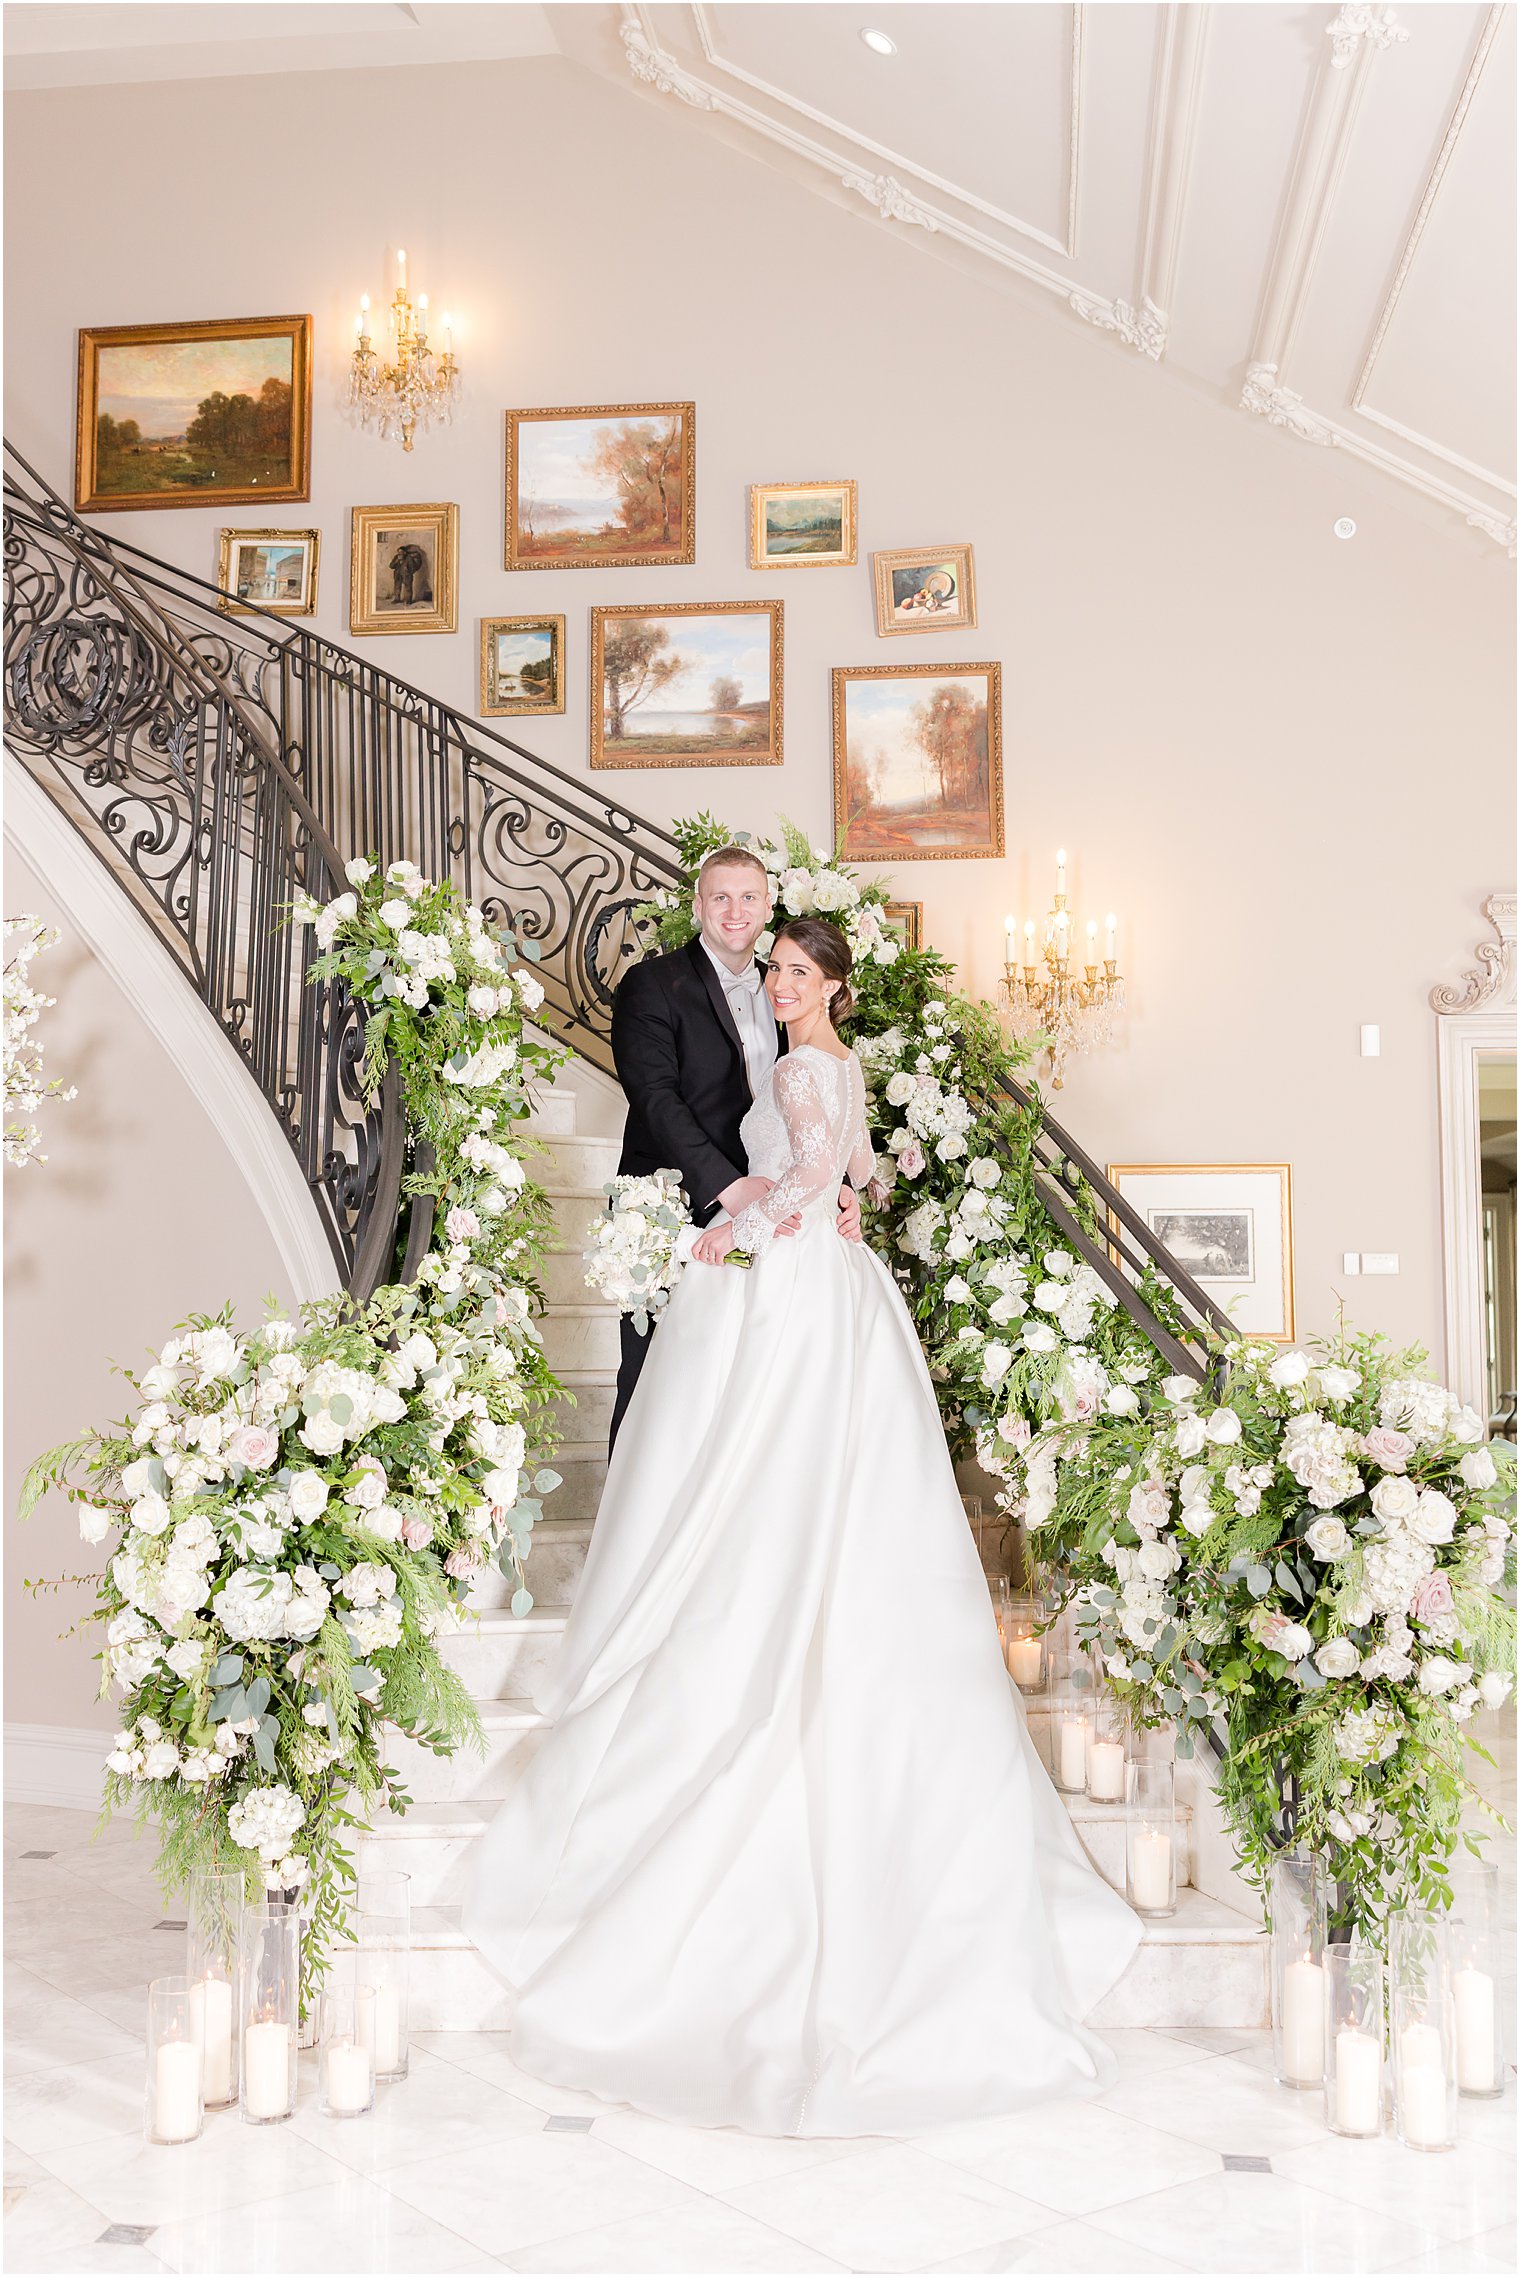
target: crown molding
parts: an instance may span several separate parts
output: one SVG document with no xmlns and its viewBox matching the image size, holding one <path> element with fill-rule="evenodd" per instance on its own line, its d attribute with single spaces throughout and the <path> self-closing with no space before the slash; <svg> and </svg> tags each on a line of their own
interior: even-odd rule
<svg viewBox="0 0 1520 2277">
<path fill-rule="evenodd" d="M 1356 60 L 1363 39 L 1372 47 L 1383 51 L 1410 38 L 1409 30 L 1395 24 L 1395 12 L 1391 7 L 1361 4 L 1348 0 L 1325 30 L 1332 44 L 1331 67 L 1340 71 L 1347 68 Z"/>
</svg>

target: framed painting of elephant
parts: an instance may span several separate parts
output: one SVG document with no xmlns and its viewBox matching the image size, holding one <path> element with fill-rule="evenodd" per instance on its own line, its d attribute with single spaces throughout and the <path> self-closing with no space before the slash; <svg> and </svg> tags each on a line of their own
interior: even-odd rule
<svg viewBox="0 0 1520 2277">
<path fill-rule="evenodd" d="M 353 507 L 350 594 L 350 629 L 353 634 L 437 633 L 457 630 L 458 507 L 454 503 Z"/>
</svg>

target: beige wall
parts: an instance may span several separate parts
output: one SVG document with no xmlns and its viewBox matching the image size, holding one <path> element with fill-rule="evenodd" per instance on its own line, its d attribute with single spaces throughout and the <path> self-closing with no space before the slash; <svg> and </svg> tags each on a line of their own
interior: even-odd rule
<svg viewBox="0 0 1520 2277">
<path fill-rule="evenodd" d="M 40 878 L 15 853 L 7 853 L 5 910 L 36 912 L 65 936 L 31 966 L 34 984 L 57 1001 L 39 1022 L 46 1072 L 78 1087 L 73 1102 L 45 1105 L 37 1115 L 47 1162 L 5 1169 L 5 1510 L 14 1514 L 22 1475 L 38 1452 L 129 1411 L 133 1396 L 112 1363 L 141 1367 L 186 1315 L 233 1299 L 243 1320 L 257 1320 L 266 1292 L 293 1301 L 277 1249 L 224 1144 L 181 1075 Z M 5 1565 L 6 1723 L 115 1727 L 111 1705 L 97 1700 L 99 1630 L 67 1634 L 95 1602 L 93 1583 L 29 1595 L 28 1578 L 93 1575 L 105 1553 L 80 1543 L 74 1507 L 55 1495 L 40 1505 L 24 1528 L 9 1518 Z"/>
<path fill-rule="evenodd" d="M 313 500 L 279 517 L 324 531 L 320 628 L 346 639 L 348 507 L 447 497 L 461 505 L 463 606 L 458 636 L 355 642 L 388 667 L 473 710 L 478 617 L 543 607 L 569 617 L 568 713 L 523 738 L 568 769 L 586 768 L 587 606 L 608 600 L 786 599 L 786 761 L 783 769 L 617 773 L 606 787 L 657 820 L 709 806 L 752 828 L 785 811 L 822 836 L 830 827 L 829 666 L 996 657 L 1004 664 L 1007 859 L 906 865 L 894 881 L 977 990 L 994 984 L 1004 911 L 1043 908 L 1058 842 L 1071 849 L 1078 917 L 1119 909 L 1133 1009 L 1122 1044 L 1073 1072 L 1060 1111 L 1101 1160 L 1293 1163 L 1300 1328 L 1331 1323 L 1343 1250 L 1398 1251 L 1400 1276 L 1344 1285 L 1353 1321 L 1437 1341 L 1440 1303 L 1432 982 L 1458 974 L 1481 930 L 1481 898 L 1510 879 L 1512 566 L 1485 540 L 1373 470 L 1251 422 L 1015 287 L 944 262 L 917 234 L 828 203 L 711 135 L 679 106 L 618 89 L 558 60 L 25 94 L 9 101 L 8 432 L 60 487 L 72 465 L 75 326 L 309 309 L 317 334 Z M 26 1186 L 15 1229 L 40 1361 L 25 1362 L 22 1446 L 110 1408 L 104 1353 L 131 1350 L 193 1302 L 253 1296 L 275 1276 L 265 1243 L 183 1103 L 141 1081 L 140 1050 L 86 964 L 53 1033 L 84 1036 L 81 1104 L 56 1120 L 55 1163 Z M 501 565 L 502 408 L 694 397 L 699 415 L 699 562 L 673 571 L 506 574 Z M 466 392 L 458 423 L 405 455 L 346 424 L 340 402 L 358 292 L 385 298 L 399 241 L 418 285 L 456 313 Z M 746 484 L 848 475 L 860 482 L 861 568 L 759 576 L 746 566 Z M 866 555 L 876 546 L 974 541 L 981 629 L 887 644 L 875 639 Z M 101 526 L 214 576 L 218 512 L 102 516 Z M 1382 1025 L 1382 1058 L 1358 1057 L 1360 1023 Z M 106 1117 L 127 1119 L 132 1152 L 112 1158 Z M 66 1716 L 64 1681 L 26 1713 Z M 96 1302 L 101 1257 L 112 1257 L 108 1318 Z"/>
</svg>

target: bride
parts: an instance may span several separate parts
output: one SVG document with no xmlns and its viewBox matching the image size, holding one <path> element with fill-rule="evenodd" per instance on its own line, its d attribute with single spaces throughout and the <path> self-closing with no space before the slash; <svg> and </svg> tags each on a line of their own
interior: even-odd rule
<svg viewBox="0 0 1520 2277">
<path fill-rule="evenodd" d="M 1140 1935 L 1134 1915 L 1091 1868 L 1034 1749 L 1010 1678 L 913 1323 L 888 1269 L 834 1229 L 841 1175 L 863 1184 L 871 1169 L 861 1065 L 835 1032 L 850 1008 L 850 950 L 834 925 L 801 918 L 778 932 L 764 986 L 789 1039 L 743 1122 L 749 1167 L 771 1190 L 702 1234 L 652 1344 L 614 1451 L 585 1569 L 559 1654 L 534 1693 L 551 1725 L 480 1845 L 464 1919 L 467 1933 L 514 1991 L 513 2058 L 528 2073 L 672 2120 L 781 2136 L 900 2135 L 1095 2091 L 1112 2076 L 1107 2050 L 1079 2021 L 1125 1969 Z M 723 1265 L 732 1249 L 751 1253 L 752 1271 Z"/>
</svg>

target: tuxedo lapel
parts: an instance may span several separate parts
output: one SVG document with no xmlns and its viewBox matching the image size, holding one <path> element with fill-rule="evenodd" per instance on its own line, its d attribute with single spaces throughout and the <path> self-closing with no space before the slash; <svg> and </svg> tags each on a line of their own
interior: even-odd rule
<svg viewBox="0 0 1520 2277">
<path fill-rule="evenodd" d="M 704 988 L 725 1036 L 737 1057 L 740 1071 L 747 1083 L 747 1072 L 741 1039 L 728 1000 L 713 963 L 698 934 L 688 945 L 687 954 Z"/>
</svg>

